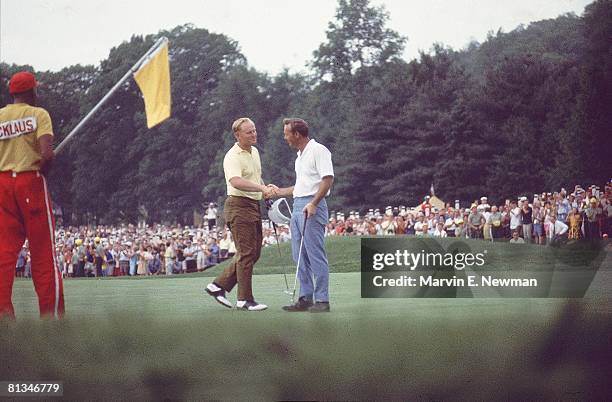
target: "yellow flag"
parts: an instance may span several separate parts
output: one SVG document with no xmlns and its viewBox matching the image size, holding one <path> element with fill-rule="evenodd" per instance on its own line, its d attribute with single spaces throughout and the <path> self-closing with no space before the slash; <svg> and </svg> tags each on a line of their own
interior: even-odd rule
<svg viewBox="0 0 612 402">
<path fill-rule="evenodd" d="M 134 78 L 143 93 L 147 120 L 147 127 L 151 128 L 171 116 L 171 107 L 170 74 L 169 68 L 168 49 L 168 44 L 166 41 L 134 74 Z"/>
</svg>

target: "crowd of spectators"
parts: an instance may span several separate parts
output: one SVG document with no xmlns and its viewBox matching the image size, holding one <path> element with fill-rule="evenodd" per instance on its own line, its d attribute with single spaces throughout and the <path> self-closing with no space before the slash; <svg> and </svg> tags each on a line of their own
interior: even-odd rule
<svg viewBox="0 0 612 402">
<path fill-rule="evenodd" d="M 201 228 L 161 225 L 139 226 L 129 225 L 86 227 L 88 226 L 57 228 L 56 233 L 56 251 L 58 264 L 65 277 L 143 275 L 168 275 L 205 270 L 234 255 L 235 245 L 228 230 L 216 230 L 216 225 L 212 225 L 211 230 L 206 226 Z M 30 265 L 27 241 L 17 259 L 17 276 L 30 276 Z"/>
<path fill-rule="evenodd" d="M 84 277 L 169 275 L 203 271 L 233 256 L 237 250 L 230 231 L 225 228 L 218 228 L 215 222 L 208 220 L 202 227 L 154 225 L 150 226 L 138 226 L 130 224 L 115 226 L 103 226 L 91 227 L 85 226 L 60 228 L 56 229 L 56 255 L 59 268 L 64 277 Z M 279 227 L 275 233 L 266 221 L 263 239 L 264 246 L 276 244 L 278 235 L 278 241 L 282 242 L 290 240 L 288 227 Z M 27 240 L 19 254 L 16 270 L 16 276 L 31 277 L 31 264 Z"/>
<path fill-rule="evenodd" d="M 447 204 L 439 208 L 432 205 L 429 195 L 417 208 L 396 207 L 388 206 L 385 211 L 370 209 L 363 215 L 356 210 L 348 213 L 332 211 L 326 230 L 326 236 L 361 236 L 402 235 L 439 238 L 445 237 L 470 238 L 517 243 L 554 244 L 570 240 L 607 238 L 612 230 L 612 183 L 608 183 L 603 191 L 594 185 L 584 189 L 577 185 L 570 194 L 564 188 L 557 192 L 537 194 L 530 199 L 524 196 L 492 204 L 485 195 L 467 207 Z M 154 225 L 87 226 L 58 228 L 56 232 L 57 262 L 64 277 L 103 276 L 126 276 L 171 275 L 205 270 L 233 256 L 236 251 L 230 231 L 217 224 L 216 212 L 211 204 L 202 227 Z M 290 231 L 286 225 L 273 226 L 264 219 L 263 228 L 263 247 L 290 240 Z M 31 276 L 30 258 L 26 241 L 17 261 L 17 276 Z"/>
<path fill-rule="evenodd" d="M 505 199 L 495 205 L 485 195 L 464 208 L 447 203 L 442 207 L 437 208 L 430 203 L 431 197 L 427 196 L 417 208 L 396 207 L 388 206 L 385 211 L 371 209 L 362 217 L 358 211 L 351 211 L 347 216 L 342 212 L 333 212 L 326 231 L 328 236 L 377 235 L 410 235 L 420 237 L 439 237 L 475 238 L 493 241 L 509 241 L 513 243 L 521 243 L 550 244 L 570 240 L 607 238 L 611 229 L 612 205 L 612 183 L 608 183 L 603 191 L 594 185 L 584 189 L 577 185 L 570 194 L 564 188 L 557 192 L 536 194 L 530 200 L 525 196 L 520 196 L 515 199 Z"/>
</svg>

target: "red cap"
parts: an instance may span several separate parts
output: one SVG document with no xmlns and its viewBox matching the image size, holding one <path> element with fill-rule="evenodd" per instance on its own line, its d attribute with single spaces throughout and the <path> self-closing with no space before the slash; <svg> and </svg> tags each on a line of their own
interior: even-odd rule
<svg viewBox="0 0 612 402">
<path fill-rule="evenodd" d="M 10 80 L 9 85 L 9 92 L 11 95 L 27 91 L 36 87 L 37 83 L 35 77 L 32 73 L 25 71 L 20 71 L 22 72 L 15 73 Z"/>
</svg>

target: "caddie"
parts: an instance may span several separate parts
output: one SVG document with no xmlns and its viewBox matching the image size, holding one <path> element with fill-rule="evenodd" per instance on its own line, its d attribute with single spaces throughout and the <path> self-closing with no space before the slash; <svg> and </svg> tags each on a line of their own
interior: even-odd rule
<svg viewBox="0 0 612 402">
<path fill-rule="evenodd" d="M 37 84 L 34 74 L 23 71 L 13 75 L 9 82 L 9 92 L 14 102 L 0 109 L 0 316 L 15 318 L 12 300 L 12 291 L 17 257 L 26 237 L 29 241 L 32 277 L 38 299 L 41 318 L 58 318 L 64 315 L 63 285 L 55 250 L 55 226 L 51 200 L 46 177 L 54 157 L 52 124 L 49 114 L 45 109 L 36 107 L 37 93 Z"/>
</svg>

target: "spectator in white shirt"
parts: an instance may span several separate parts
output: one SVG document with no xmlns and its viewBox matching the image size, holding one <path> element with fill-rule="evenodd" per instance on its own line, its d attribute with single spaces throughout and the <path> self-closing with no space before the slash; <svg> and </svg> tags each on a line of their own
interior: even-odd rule
<svg viewBox="0 0 612 402">
<path fill-rule="evenodd" d="M 512 237 L 509 242 L 509 243 L 514 244 L 524 244 L 525 242 L 519 235 L 519 234 L 518 230 L 514 230 L 512 233 Z"/>
<path fill-rule="evenodd" d="M 568 225 L 561 221 L 557 219 L 556 215 L 551 215 L 551 222 L 553 222 L 551 226 L 552 238 L 551 245 L 558 245 L 562 243 L 567 239 Z"/>
<path fill-rule="evenodd" d="M 443 238 L 447 237 L 447 233 L 444 228 L 444 224 L 442 223 L 438 223 L 435 230 L 434 231 L 433 235 L 434 237 Z"/>
<path fill-rule="evenodd" d="M 512 202 L 511 200 L 510 211 L 510 229 L 512 233 L 516 230 L 520 230 L 522 224 L 521 215 L 521 208 L 518 207 L 516 202 L 513 200 Z"/>
</svg>

